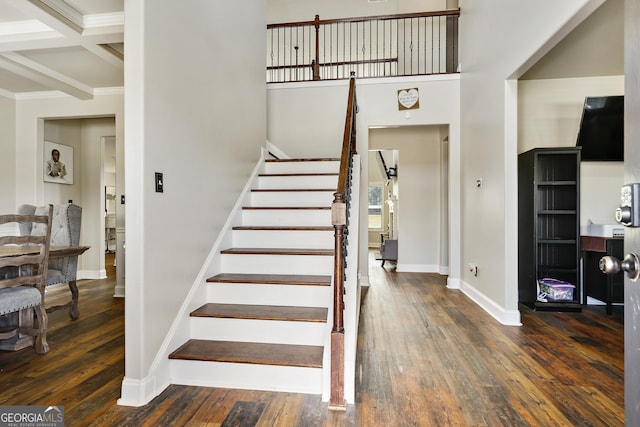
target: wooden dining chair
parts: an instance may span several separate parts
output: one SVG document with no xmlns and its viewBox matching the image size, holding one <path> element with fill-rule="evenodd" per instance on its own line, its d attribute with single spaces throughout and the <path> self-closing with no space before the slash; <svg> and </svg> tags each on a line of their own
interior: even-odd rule
<svg viewBox="0 0 640 427">
<path fill-rule="evenodd" d="M 78 254 L 53 259 L 49 262 L 46 286 L 67 283 L 71 294 L 71 299 L 65 304 L 47 307 L 48 313 L 62 309 L 69 309 L 69 317 L 73 320 L 79 319 L 79 310 L 78 306 L 79 292 L 76 281 L 77 276 Z M 80 240 L 82 208 L 74 203 L 53 205 L 51 239 L 50 246 L 78 246 Z M 45 207 L 26 204 L 18 208 L 17 214 L 39 214 Z M 31 234 L 32 230 L 29 224 L 23 224 L 20 228 L 23 235 Z"/>
<path fill-rule="evenodd" d="M 4 325 L 0 330 L 0 344 L 17 345 L 14 349 L 22 348 L 18 341 L 32 342 L 35 335 L 35 349 L 37 353 L 44 354 L 48 352 L 49 348 L 46 338 L 48 323 L 44 296 L 50 244 L 52 217 L 52 208 L 50 204 L 46 211 L 38 215 L 18 215 L 14 214 L 0 215 L 0 224 L 5 230 L 0 237 L 0 316 L 4 317 L 3 321 Z M 31 223 L 38 231 L 27 236 L 19 234 L 19 224 Z M 37 329 L 34 325 L 33 311 L 37 318 Z M 13 223 L 15 232 L 7 231 Z M 5 345 L 1 345 L 0 348 L 8 349 Z"/>
</svg>

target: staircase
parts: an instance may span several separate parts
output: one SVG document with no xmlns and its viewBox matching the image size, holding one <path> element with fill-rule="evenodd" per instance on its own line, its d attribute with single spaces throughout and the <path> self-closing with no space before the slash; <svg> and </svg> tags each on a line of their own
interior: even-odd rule
<svg viewBox="0 0 640 427">
<path fill-rule="evenodd" d="M 333 231 L 331 224 L 331 204 L 337 183 L 339 159 L 287 159 L 265 161 L 264 173 L 260 174 L 250 196 L 250 203 L 242 208 L 242 224 L 232 228 L 232 247 L 221 251 L 221 273 L 207 279 L 206 303 L 190 314 L 190 338 L 170 356 L 172 383 L 221 387 L 322 394 L 329 375 L 323 370 L 330 358 L 324 348 L 330 341 L 329 317 L 332 309 Z"/>
</svg>

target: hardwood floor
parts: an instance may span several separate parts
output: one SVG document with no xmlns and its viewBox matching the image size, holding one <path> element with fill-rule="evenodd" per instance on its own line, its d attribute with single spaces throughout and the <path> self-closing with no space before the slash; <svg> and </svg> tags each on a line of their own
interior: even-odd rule
<svg viewBox="0 0 640 427">
<path fill-rule="evenodd" d="M 112 298 L 114 279 L 80 282 L 80 320 L 71 322 L 64 311 L 50 315 L 50 353 L 42 357 L 29 348 L 18 352 L 0 352 L 0 405 L 64 405 L 66 426 L 335 426 L 499 426 L 624 426 L 623 319 L 621 307 L 616 307 L 612 316 L 606 316 L 604 307 L 591 307 L 581 313 L 535 312 L 522 308 L 522 328 L 500 325 L 459 291 L 445 289 L 445 277 L 433 274 L 394 272 L 374 261 L 370 268 L 371 287 L 364 293 L 357 353 L 356 405 L 348 405 L 346 412 L 330 412 L 318 396 L 309 395 L 178 386 L 171 386 L 151 403 L 141 408 L 120 407 L 116 405 L 124 370 L 123 300 Z M 49 303 L 70 293 L 61 287 L 49 294 Z"/>
</svg>

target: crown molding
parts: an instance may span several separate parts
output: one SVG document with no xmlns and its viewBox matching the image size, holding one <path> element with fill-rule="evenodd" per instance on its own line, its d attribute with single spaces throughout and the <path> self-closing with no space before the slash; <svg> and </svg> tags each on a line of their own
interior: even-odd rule
<svg viewBox="0 0 640 427">
<path fill-rule="evenodd" d="M 82 26 L 86 29 L 90 28 L 103 27 L 109 27 L 124 26 L 124 12 L 115 12 L 111 13 L 107 13 L 88 15 L 83 16 L 82 21 Z"/>
<path fill-rule="evenodd" d="M 46 6 L 72 23 L 78 27 L 82 27 L 83 19 L 83 15 L 77 10 L 67 3 L 62 0 L 30 0 L 34 3 L 40 3 Z"/>
</svg>

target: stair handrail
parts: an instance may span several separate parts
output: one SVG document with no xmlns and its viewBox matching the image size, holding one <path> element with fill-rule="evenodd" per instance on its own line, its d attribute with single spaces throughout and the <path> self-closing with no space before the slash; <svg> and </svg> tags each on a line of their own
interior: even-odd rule
<svg viewBox="0 0 640 427">
<path fill-rule="evenodd" d="M 334 228 L 335 249 L 334 254 L 334 274 L 333 323 L 331 335 L 331 385 L 329 407 L 333 409 L 345 409 L 344 390 L 344 283 L 346 263 L 346 249 L 348 230 L 349 205 L 351 189 L 351 172 L 353 164 L 353 155 L 357 154 L 356 149 L 356 114 L 358 110 L 356 98 L 355 81 L 355 72 L 351 72 L 340 163 L 338 183 L 331 209 L 332 224 Z"/>
<path fill-rule="evenodd" d="M 317 14 L 313 20 L 295 22 L 273 23 L 267 25 L 267 83 L 276 83 L 327 80 L 341 80 L 350 78 L 350 71 L 355 71 L 360 78 L 374 78 L 458 73 L 458 26 L 460 8 L 437 11 L 327 19 L 321 19 Z"/>
</svg>

